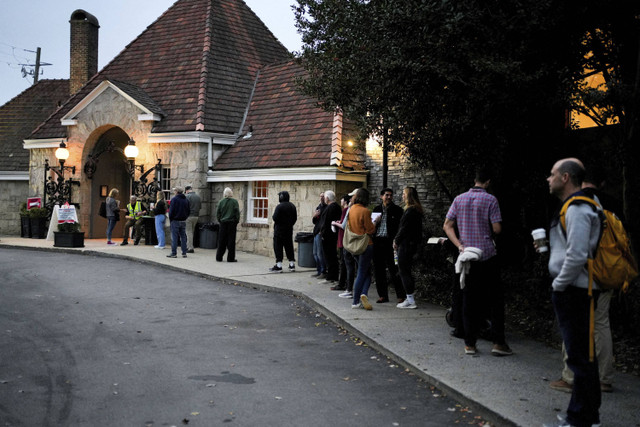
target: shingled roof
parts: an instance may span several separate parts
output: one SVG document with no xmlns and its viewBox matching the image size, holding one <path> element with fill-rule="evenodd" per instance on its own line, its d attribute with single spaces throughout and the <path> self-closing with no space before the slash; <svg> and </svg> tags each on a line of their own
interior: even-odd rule
<svg viewBox="0 0 640 427">
<path fill-rule="evenodd" d="M 124 82 L 139 88 L 167 115 L 153 127 L 153 132 L 207 131 L 233 134 L 239 130 L 257 71 L 264 65 L 285 60 L 291 56 L 286 49 L 242 0 L 179 0 L 132 42 L 115 58 L 97 74 L 54 115 L 31 135 L 32 139 L 66 136 L 66 131 L 59 120 L 104 80 Z"/>
<path fill-rule="evenodd" d="M 362 156 L 346 145 L 348 129 L 343 125 L 343 121 L 332 112 L 324 111 L 315 99 L 303 94 L 297 86 L 297 80 L 306 76 L 303 68 L 293 61 L 266 66 L 260 72 L 246 121 L 245 130 L 247 134 L 241 137 L 218 158 L 214 166 L 214 171 L 248 169 L 331 166 L 332 154 L 338 153 L 342 155 L 341 168 L 353 170 L 363 170 Z"/>
<path fill-rule="evenodd" d="M 36 126 L 52 114 L 68 98 L 69 88 L 69 80 L 41 80 L 0 107 L 0 171 L 29 171 L 29 152 L 23 148 L 23 140 L 27 138 Z"/>
</svg>

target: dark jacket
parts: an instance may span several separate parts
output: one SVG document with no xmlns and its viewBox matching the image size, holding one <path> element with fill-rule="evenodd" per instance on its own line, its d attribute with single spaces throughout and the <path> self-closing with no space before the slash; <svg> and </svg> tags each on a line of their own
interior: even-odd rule
<svg viewBox="0 0 640 427">
<path fill-rule="evenodd" d="M 167 205 L 165 201 L 166 200 L 162 200 L 157 202 L 155 206 L 153 211 L 154 215 L 162 215 L 166 214 L 167 210 Z"/>
<path fill-rule="evenodd" d="M 279 199 L 280 203 L 276 206 L 272 218 L 274 222 L 274 235 L 280 237 L 291 237 L 293 232 L 293 227 L 297 220 L 297 210 L 294 204 L 289 201 L 290 199 L 288 191 L 283 191 L 279 193 Z"/>
<path fill-rule="evenodd" d="M 422 219 L 423 217 L 414 207 L 410 207 L 405 210 L 400 222 L 399 228 L 394 240 L 397 245 L 408 245 L 413 250 L 417 249 L 422 240 Z"/>
<path fill-rule="evenodd" d="M 185 221 L 189 215 L 190 210 L 188 201 L 184 194 L 178 194 L 172 198 L 170 202 L 169 217 L 171 221 Z"/>
<path fill-rule="evenodd" d="M 393 239 L 397 234 L 401 219 L 405 211 L 400 207 L 392 202 L 387 208 L 387 237 Z M 384 205 L 380 204 L 373 209 L 373 213 L 383 213 L 383 206 Z M 376 234 L 377 232 L 378 226 L 376 226 Z"/>
<path fill-rule="evenodd" d="M 314 236 L 320 233 L 321 225 L 321 220 L 322 214 L 326 208 L 327 204 L 321 203 L 317 206 L 316 210 L 320 210 L 320 215 L 317 217 L 313 217 L 312 221 L 314 225 L 313 234 Z"/>
<path fill-rule="evenodd" d="M 336 201 L 332 203 L 328 204 L 321 215 L 320 221 L 320 233 L 325 240 L 332 239 L 337 240 L 338 234 L 333 232 L 330 224 L 334 221 L 339 221 L 342 214 L 342 210 L 340 206 Z"/>
</svg>

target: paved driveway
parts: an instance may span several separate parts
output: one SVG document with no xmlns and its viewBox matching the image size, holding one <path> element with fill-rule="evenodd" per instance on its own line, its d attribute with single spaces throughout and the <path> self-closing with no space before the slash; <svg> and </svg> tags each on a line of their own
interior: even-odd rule
<svg viewBox="0 0 640 427">
<path fill-rule="evenodd" d="M 182 425 L 209 426 L 225 424 L 241 426 L 438 426 L 482 422 L 459 405 L 330 322 L 296 297 L 224 284 L 191 275 L 125 260 L 69 254 L 0 249 L 0 424 L 15 426 L 163 426 Z"/>
</svg>

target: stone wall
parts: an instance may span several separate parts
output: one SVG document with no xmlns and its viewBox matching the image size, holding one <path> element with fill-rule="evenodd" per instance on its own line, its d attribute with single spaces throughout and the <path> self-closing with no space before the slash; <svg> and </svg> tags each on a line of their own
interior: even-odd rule
<svg viewBox="0 0 640 427">
<path fill-rule="evenodd" d="M 236 246 L 238 250 L 255 253 L 266 256 L 275 257 L 273 249 L 273 222 L 271 217 L 276 206 L 279 202 L 278 193 L 282 191 L 288 191 L 290 195 L 290 201 L 296 206 L 298 217 L 293 233 L 294 239 L 297 232 L 313 232 L 312 215 L 320 201 L 319 194 L 327 190 L 333 190 L 339 198 L 346 190 L 351 191 L 355 184 L 351 183 L 327 181 L 269 181 L 269 217 L 268 224 L 253 224 L 247 223 L 247 203 L 248 183 L 214 183 L 210 189 L 214 207 L 212 217 L 215 218 L 215 207 L 222 196 L 225 187 L 231 188 L 234 193 L 234 197 L 239 203 L 241 220 L 238 226 L 237 242 Z M 294 248 L 297 256 L 297 243 L 294 243 Z"/>
<path fill-rule="evenodd" d="M 424 227 L 427 235 L 445 236 L 442 227 L 446 213 L 451 203 L 449 196 L 442 189 L 438 183 L 433 171 L 419 168 L 411 164 L 404 158 L 394 153 L 388 153 L 388 166 L 387 187 L 394 189 L 394 202 L 402 206 L 402 190 L 407 186 L 414 186 L 418 192 L 421 203 L 425 211 Z M 368 186 L 373 200 L 378 200 L 380 192 L 383 187 L 383 181 L 382 160 L 383 156 L 382 147 L 374 142 L 368 142 L 366 153 L 366 166 L 370 170 Z"/>
<path fill-rule="evenodd" d="M 19 213 L 21 204 L 27 200 L 29 189 L 29 185 L 28 181 L 0 181 L 0 235 L 20 236 L 20 217 Z"/>
</svg>

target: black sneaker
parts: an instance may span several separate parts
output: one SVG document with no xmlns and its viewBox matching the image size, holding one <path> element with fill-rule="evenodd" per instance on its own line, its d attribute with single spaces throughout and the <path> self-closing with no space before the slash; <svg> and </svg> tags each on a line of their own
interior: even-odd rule
<svg viewBox="0 0 640 427">
<path fill-rule="evenodd" d="M 272 266 L 274 267 L 269 268 L 269 272 L 277 273 L 281 273 L 283 271 L 282 267 L 278 267 L 277 265 Z"/>
<path fill-rule="evenodd" d="M 191 249 L 186 252 L 188 253 L 194 253 L 194 249 Z"/>
<path fill-rule="evenodd" d="M 289 271 L 291 272 L 295 272 L 295 264 L 293 263 L 289 263 Z"/>
<path fill-rule="evenodd" d="M 170 254 L 166 256 L 169 258 L 177 258 L 177 255 L 175 254 Z"/>
<path fill-rule="evenodd" d="M 134 241 L 134 245 L 138 245 L 139 243 L 139 239 L 138 239 Z"/>
<path fill-rule="evenodd" d="M 128 241 L 124 241 L 119 245 L 123 246 L 128 245 Z"/>
</svg>

